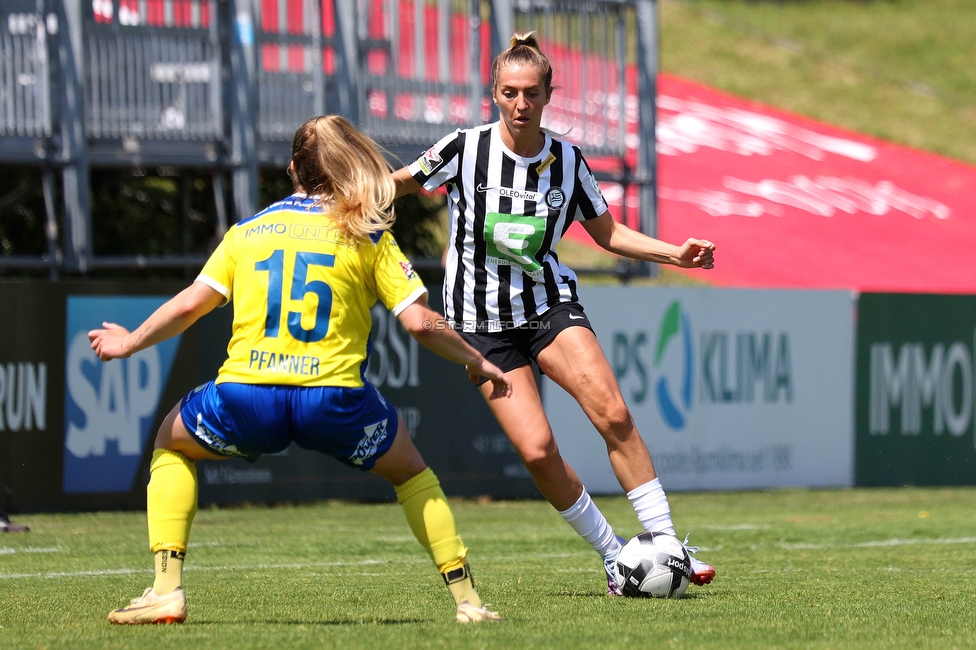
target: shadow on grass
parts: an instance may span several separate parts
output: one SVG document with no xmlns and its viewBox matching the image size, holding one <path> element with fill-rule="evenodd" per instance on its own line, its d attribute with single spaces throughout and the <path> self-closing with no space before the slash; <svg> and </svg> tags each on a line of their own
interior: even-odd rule
<svg viewBox="0 0 976 650">
<path fill-rule="evenodd" d="M 658 598 L 651 597 L 643 598 L 634 598 L 623 596 L 610 596 L 605 593 L 593 592 L 567 592 L 554 594 L 555 596 L 567 598 L 591 598 L 619 600 L 658 600 Z M 707 596 L 709 594 L 701 594 L 694 592 L 687 592 L 678 600 L 693 600 L 703 596 Z"/>
<path fill-rule="evenodd" d="M 201 625 L 222 626 L 233 626 L 247 624 L 313 626 L 338 626 L 403 625 L 435 622 L 430 619 L 408 618 L 410 619 L 368 619 L 346 620 L 278 620 L 271 619 L 265 620 L 245 620 L 229 621 L 195 620 L 183 624 L 191 626 Z"/>
</svg>

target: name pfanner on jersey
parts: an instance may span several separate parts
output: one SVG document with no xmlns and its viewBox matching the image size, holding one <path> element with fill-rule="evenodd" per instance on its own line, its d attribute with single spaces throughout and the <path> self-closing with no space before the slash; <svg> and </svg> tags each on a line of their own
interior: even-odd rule
<svg viewBox="0 0 976 650">
<path fill-rule="evenodd" d="M 249 357 L 249 369 L 273 373 L 286 373 L 307 376 L 319 376 L 321 359 L 315 356 L 305 355 L 292 355 L 284 353 L 278 353 L 255 349 L 251 349 Z"/>
</svg>

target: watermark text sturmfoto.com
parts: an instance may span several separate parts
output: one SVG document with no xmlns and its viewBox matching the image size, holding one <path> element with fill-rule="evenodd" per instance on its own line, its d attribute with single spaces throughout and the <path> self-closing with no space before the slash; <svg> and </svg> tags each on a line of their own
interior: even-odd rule
<svg viewBox="0 0 976 650">
<path fill-rule="evenodd" d="M 514 329 L 549 330 L 551 323 L 547 321 L 527 321 L 519 322 L 513 321 L 491 320 L 482 321 L 466 320 L 458 322 L 441 320 L 434 323 L 426 319 L 422 325 L 425 330 L 434 329 L 438 330 L 451 329 L 466 332 L 499 332 Z"/>
</svg>

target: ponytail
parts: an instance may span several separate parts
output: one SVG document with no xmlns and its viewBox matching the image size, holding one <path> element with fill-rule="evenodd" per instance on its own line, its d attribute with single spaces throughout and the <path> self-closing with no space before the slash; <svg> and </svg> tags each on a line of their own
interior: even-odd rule
<svg viewBox="0 0 976 650">
<path fill-rule="evenodd" d="M 394 221 L 392 205 L 395 195 L 395 186 L 390 174 L 391 169 L 378 144 L 357 129 L 347 119 L 334 115 L 311 118 L 296 131 L 292 149 L 293 179 L 296 188 L 318 197 L 323 206 L 328 206 L 335 227 L 352 239 L 363 239 L 373 233 L 388 229 Z"/>
</svg>

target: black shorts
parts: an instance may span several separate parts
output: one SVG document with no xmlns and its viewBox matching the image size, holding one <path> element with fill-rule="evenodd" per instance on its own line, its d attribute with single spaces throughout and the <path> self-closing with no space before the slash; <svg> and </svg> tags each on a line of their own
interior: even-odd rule
<svg viewBox="0 0 976 650">
<path fill-rule="evenodd" d="M 472 333 L 458 332 L 466 342 L 476 349 L 489 361 L 505 372 L 531 364 L 540 352 L 550 344 L 560 332 L 572 327 L 584 327 L 594 331 L 581 305 L 577 303 L 561 303 L 518 327 L 498 332 Z"/>
</svg>

